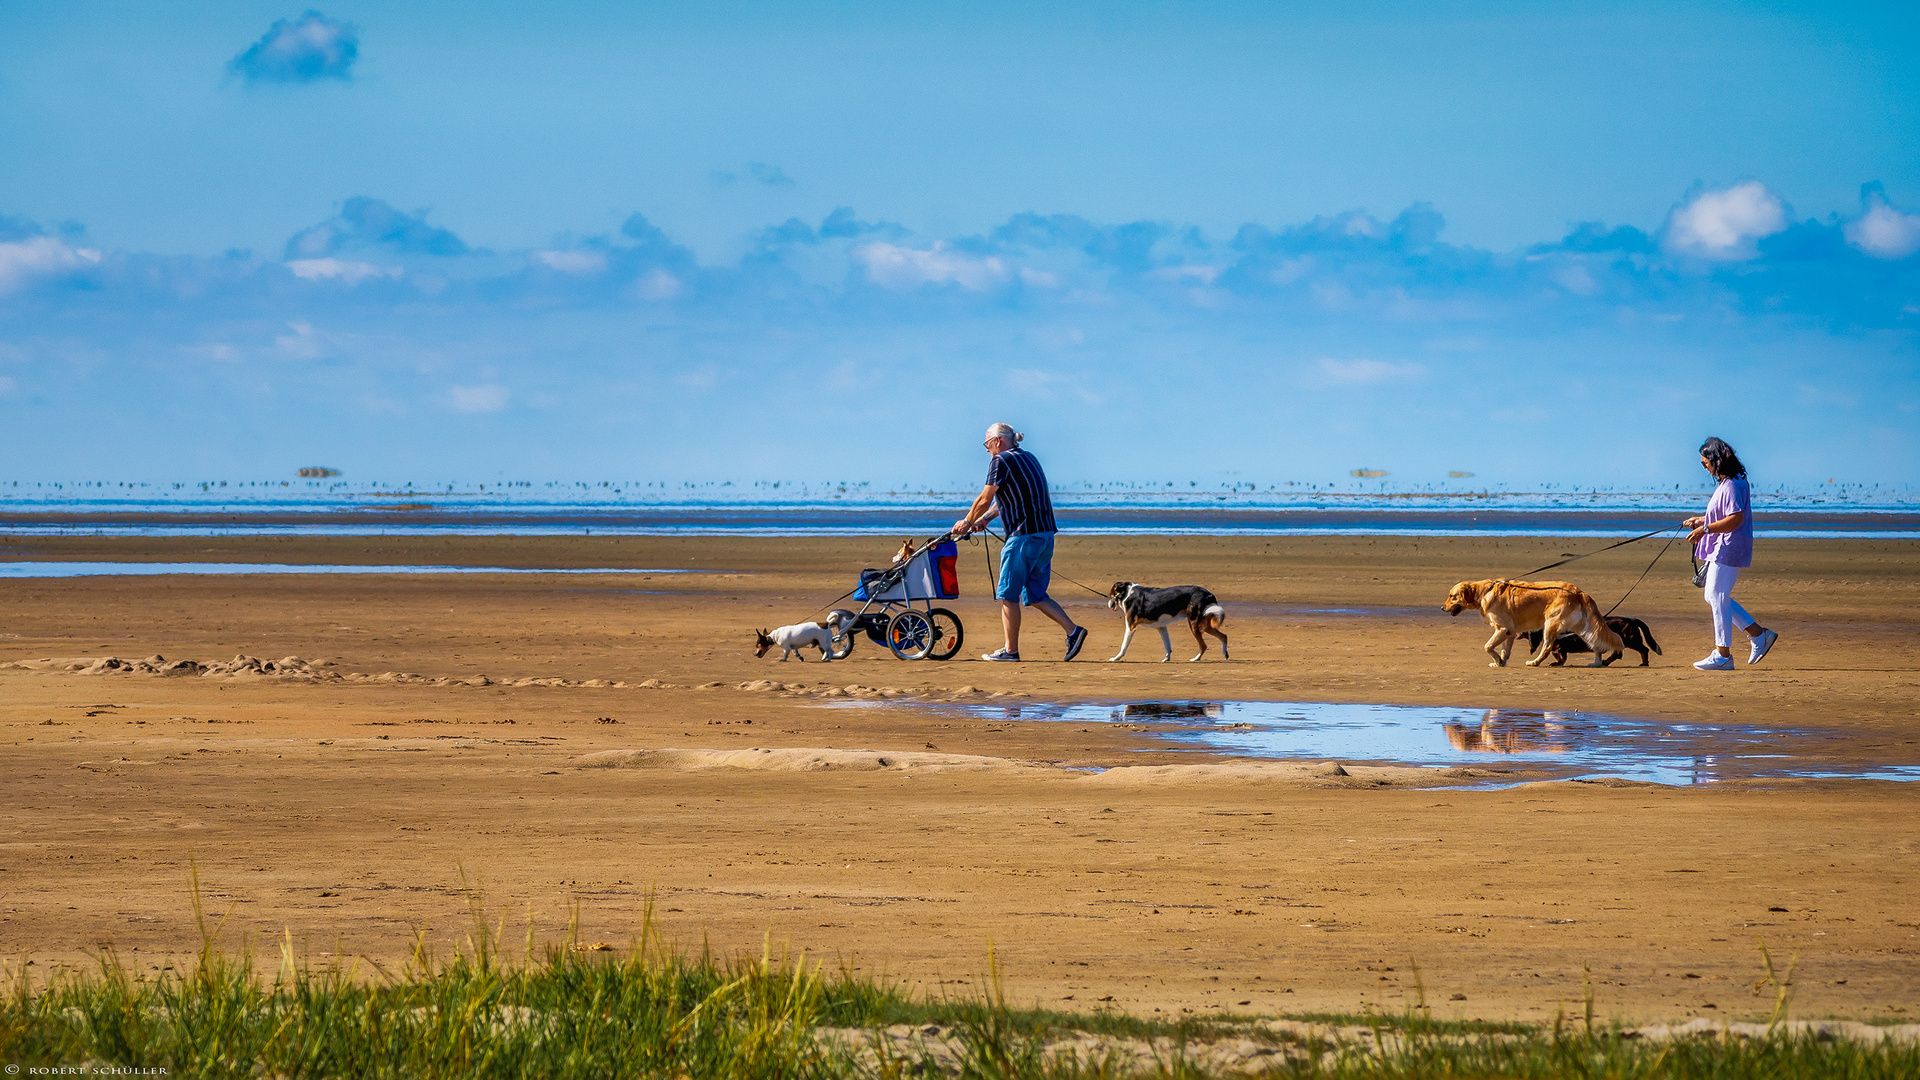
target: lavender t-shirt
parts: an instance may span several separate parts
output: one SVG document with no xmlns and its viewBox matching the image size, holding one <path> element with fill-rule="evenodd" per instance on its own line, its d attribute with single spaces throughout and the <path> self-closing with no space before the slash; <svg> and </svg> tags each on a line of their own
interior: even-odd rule
<svg viewBox="0 0 1920 1080">
<path fill-rule="evenodd" d="M 1708 533 L 1698 543 L 1695 554 L 1703 560 L 1731 567 L 1745 568 L 1751 566 L 1753 546 L 1753 518 L 1749 486 L 1745 478 L 1727 478 L 1720 481 L 1707 506 L 1705 513 L 1707 523 L 1719 521 L 1737 512 L 1744 512 L 1740 524 L 1732 531 L 1721 533 Z"/>
</svg>

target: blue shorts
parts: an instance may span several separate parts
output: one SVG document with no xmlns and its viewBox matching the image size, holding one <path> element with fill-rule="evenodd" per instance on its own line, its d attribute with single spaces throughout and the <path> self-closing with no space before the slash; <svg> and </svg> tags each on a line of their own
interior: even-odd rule
<svg viewBox="0 0 1920 1080">
<path fill-rule="evenodd" d="M 1054 542 L 1054 533 L 1016 535 L 1008 538 L 1002 550 L 1000 575 L 996 596 L 1003 600 L 1019 600 L 1029 606 L 1046 600 Z"/>
</svg>

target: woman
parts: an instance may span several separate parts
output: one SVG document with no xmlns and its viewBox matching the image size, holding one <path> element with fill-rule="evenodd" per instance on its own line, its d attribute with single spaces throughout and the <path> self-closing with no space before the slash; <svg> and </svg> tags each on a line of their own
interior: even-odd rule
<svg viewBox="0 0 1920 1080">
<path fill-rule="evenodd" d="M 1700 463 L 1719 481 L 1703 516 L 1686 518 L 1681 525 L 1692 530 L 1689 539 L 1695 546 L 1695 554 L 1708 564 L 1703 591 L 1714 621 L 1715 651 L 1692 666 L 1704 671 L 1733 670 L 1731 654 L 1732 628 L 1737 621 L 1750 639 L 1749 665 L 1760 663 L 1777 641 L 1778 634 L 1759 625 L 1730 595 L 1742 569 L 1751 565 L 1753 544 L 1751 500 L 1746 470 L 1731 447 L 1718 437 L 1708 437 L 1700 448 Z"/>
</svg>

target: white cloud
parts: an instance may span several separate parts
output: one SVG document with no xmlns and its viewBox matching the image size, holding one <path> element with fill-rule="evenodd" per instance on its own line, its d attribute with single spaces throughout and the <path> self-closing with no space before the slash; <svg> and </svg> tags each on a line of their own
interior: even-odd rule
<svg viewBox="0 0 1920 1080">
<path fill-rule="evenodd" d="M 1752 258 L 1757 253 L 1753 241 L 1782 231 L 1788 226 L 1784 204 L 1762 184 L 1756 181 L 1748 181 L 1728 188 L 1702 192 L 1672 212 L 1667 223 L 1666 246 L 1677 253 L 1715 260 L 1735 260 Z"/>
<path fill-rule="evenodd" d="M 1345 220 L 1340 229 L 1348 236 L 1375 238 L 1384 235 L 1386 230 L 1381 223 L 1362 213 L 1353 212 L 1343 216 Z"/>
<path fill-rule="evenodd" d="M 953 253 L 942 242 L 927 250 L 904 248 L 884 243 L 871 243 L 855 250 L 853 256 L 866 265 L 870 279 L 881 286 L 896 289 L 909 289 L 928 284 L 954 283 L 972 291 L 984 291 L 1000 283 L 1006 276 L 1005 266 L 998 257 L 976 258 Z"/>
<path fill-rule="evenodd" d="M 1355 296 L 1341 281 L 1317 280 L 1310 285 L 1310 292 L 1315 302 L 1323 309 L 1334 311 L 1344 310 L 1354 305 Z"/>
<path fill-rule="evenodd" d="M 1868 207 L 1861 217 L 1847 224 L 1844 231 L 1846 238 L 1853 246 L 1874 257 L 1888 260 L 1905 258 L 1920 249 L 1920 215 L 1903 213 L 1893 208 L 1882 194 L 1874 192 L 1868 196 Z"/>
<path fill-rule="evenodd" d="M 487 413 L 501 411 L 507 406 L 510 394 L 506 387 L 494 383 L 475 386 L 454 386 L 450 388 L 453 407 L 462 413 Z"/>
<path fill-rule="evenodd" d="M 1051 272 L 1027 268 L 1022 268 L 1019 272 L 1019 277 L 1024 284 L 1034 287 L 1052 289 L 1060 287 L 1061 283 L 1059 276 Z"/>
<path fill-rule="evenodd" d="M 366 280 L 376 278 L 400 278 L 405 273 L 401 267 L 382 267 L 362 262 L 345 261 L 332 258 L 290 260 L 285 264 L 294 275 L 306 280 L 338 279 L 348 285 L 355 285 Z"/>
<path fill-rule="evenodd" d="M 1204 265 L 1179 265 L 1159 268 L 1151 272 L 1148 276 L 1156 279 L 1177 282 L 1186 282 L 1197 281 L 1202 284 L 1211 285 L 1221 273 L 1222 268 Z"/>
<path fill-rule="evenodd" d="M 1845 391 L 1803 383 L 1796 385 L 1794 399 L 1799 406 L 1835 406 L 1849 408 L 1856 407 L 1861 403 L 1857 395 Z"/>
<path fill-rule="evenodd" d="M 676 298 L 683 292 L 684 286 L 680 279 L 664 270 L 655 269 L 636 281 L 633 288 L 634 295 L 640 299 L 650 301 L 664 301 Z"/>
<path fill-rule="evenodd" d="M 329 78 L 347 80 L 357 56 L 357 33 L 351 25 L 332 20 L 316 11 L 309 10 L 297 20 L 278 19 L 260 40 L 230 62 L 229 70 L 251 81 L 300 83 Z"/>
<path fill-rule="evenodd" d="M 1317 265 L 1317 261 L 1312 255 L 1284 259 L 1272 272 L 1270 278 L 1275 284 L 1288 285 L 1313 271 Z"/>
<path fill-rule="evenodd" d="M 1075 348 L 1085 345 L 1086 335 L 1082 330 L 1074 327 L 1050 326 L 1036 329 L 1033 333 L 1034 340 L 1045 346 L 1054 349 Z"/>
<path fill-rule="evenodd" d="M 1548 276 L 1557 284 L 1568 291 L 1581 296 L 1591 296 L 1599 291 L 1599 285 L 1586 267 L 1577 263 L 1570 263 L 1554 268 Z"/>
<path fill-rule="evenodd" d="M 97 250 L 73 248 L 51 237 L 39 236 L 16 242 L 0 243 L 0 296 L 14 291 L 36 279 L 55 276 L 84 268 L 98 263 L 102 256 Z"/>
<path fill-rule="evenodd" d="M 1447 336 L 1431 338 L 1422 343 L 1424 348 L 1430 351 L 1446 353 L 1474 353 L 1486 350 L 1489 345 L 1488 339 L 1482 336 L 1463 335 L 1459 336 Z"/>
<path fill-rule="evenodd" d="M 209 343 L 211 344 L 182 346 L 181 351 L 188 355 L 223 362 L 231 362 L 241 359 L 241 354 L 234 346 L 224 343 Z"/>
<path fill-rule="evenodd" d="M 275 337 L 275 346 L 278 351 L 287 356 L 297 359 L 314 359 L 327 354 L 328 343 L 322 335 L 318 334 L 312 324 L 304 321 L 297 321 L 287 324 L 294 333 Z"/>
<path fill-rule="evenodd" d="M 358 404 L 365 411 L 378 414 L 394 416 L 406 416 L 408 411 L 403 403 L 395 399 L 370 393 L 362 395 L 358 398 Z"/>
<path fill-rule="evenodd" d="M 531 256 L 533 261 L 558 272 L 576 274 L 592 274 L 604 271 L 607 266 L 607 259 L 603 253 L 588 251 L 542 250 L 533 252 Z"/>
<path fill-rule="evenodd" d="M 1411 382 L 1424 376 L 1425 370 L 1422 365 L 1411 363 L 1399 364 L 1369 359 L 1338 360 L 1330 358 L 1321 358 L 1317 364 L 1318 372 L 1325 382 L 1343 385 L 1364 385 Z"/>
<path fill-rule="evenodd" d="M 1101 402 L 1101 397 L 1087 389 L 1077 378 L 1036 369 L 1024 369 L 1016 368 L 1007 370 L 1004 377 L 1006 385 L 1012 390 L 1021 395 L 1047 401 L 1055 400 L 1062 396 L 1068 396 L 1087 404 L 1097 404 Z"/>
</svg>

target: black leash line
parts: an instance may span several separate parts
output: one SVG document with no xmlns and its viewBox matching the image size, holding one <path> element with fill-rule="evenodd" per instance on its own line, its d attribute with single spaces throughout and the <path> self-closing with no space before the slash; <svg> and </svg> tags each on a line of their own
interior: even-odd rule
<svg viewBox="0 0 1920 1080">
<path fill-rule="evenodd" d="M 993 597 L 997 590 L 997 581 L 994 569 L 994 562 L 991 551 L 990 531 L 981 536 L 981 543 L 988 576 L 988 596 Z"/>
<path fill-rule="evenodd" d="M 870 582 L 863 581 L 850 590 L 812 612 L 803 622 L 813 621 L 812 616 L 829 609 L 835 604 L 852 596 Z M 915 554 L 944 539 L 953 539 L 953 533 L 947 533 L 942 536 L 928 538 L 922 541 Z M 912 560 L 910 558 L 901 564 L 901 569 Z"/>
<path fill-rule="evenodd" d="M 1652 537 L 1675 528 L 1677 526 L 1667 526 L 1615 543 L 1594 551 L 1566 558 L 1526 572 L 1519 576 L 1526 577 L 1576 561 Z"/>
<path fill-rule="evenodd" d="M 1603 614 L 1603 619 L 1611 615 L 1650 573 L 1654 566 L 1679 537 L 1677 530 L 1656 555 L 1633 585 Z"/>
<path fill-rule="evenodd" d="M 861 585 L 856 585 L 855 588 L 850 590 L 834 600 L 829 602 L 812 612 L 807 619 L 801 621 L 806 622 L 814 621 L 812 616 L 829 609 L 834 605 L 850 597 L 860 589 Z"/>
<path fill-rule="evenodd" d="M 1667 542 L 1649 563 L 1635 582 L 1603 615 L 1603 619 L 1610 616 L 1646 578 L 1657 563 L 1679 538 L 1678 526 L 1668 526 L 1586 553 L 1570 557 L 1527 572 L 1524 576 L 1529 576 L 1667 532 L 1674 532 Z M 1539 589 L 1554 589 L 1559 587 L 1516 582 L 1510 579 L 1501 579 L 1498 584 L 1505 587 L 1527 587 Z"/>
<path fill-rule="evenodd" d="M 1109 599 L 1109 594 L 1095 589 L 1054 570 L 1050 570 L 1050 577 L 1060 579 L 1072 584 L 1103 600 Z M 989 528 L 984 530 L 988 535 L 993 536 L 1001 541 L 1003 553 L 1006 542 L 1006 538 L 995 533 Z"/>
</svg>

